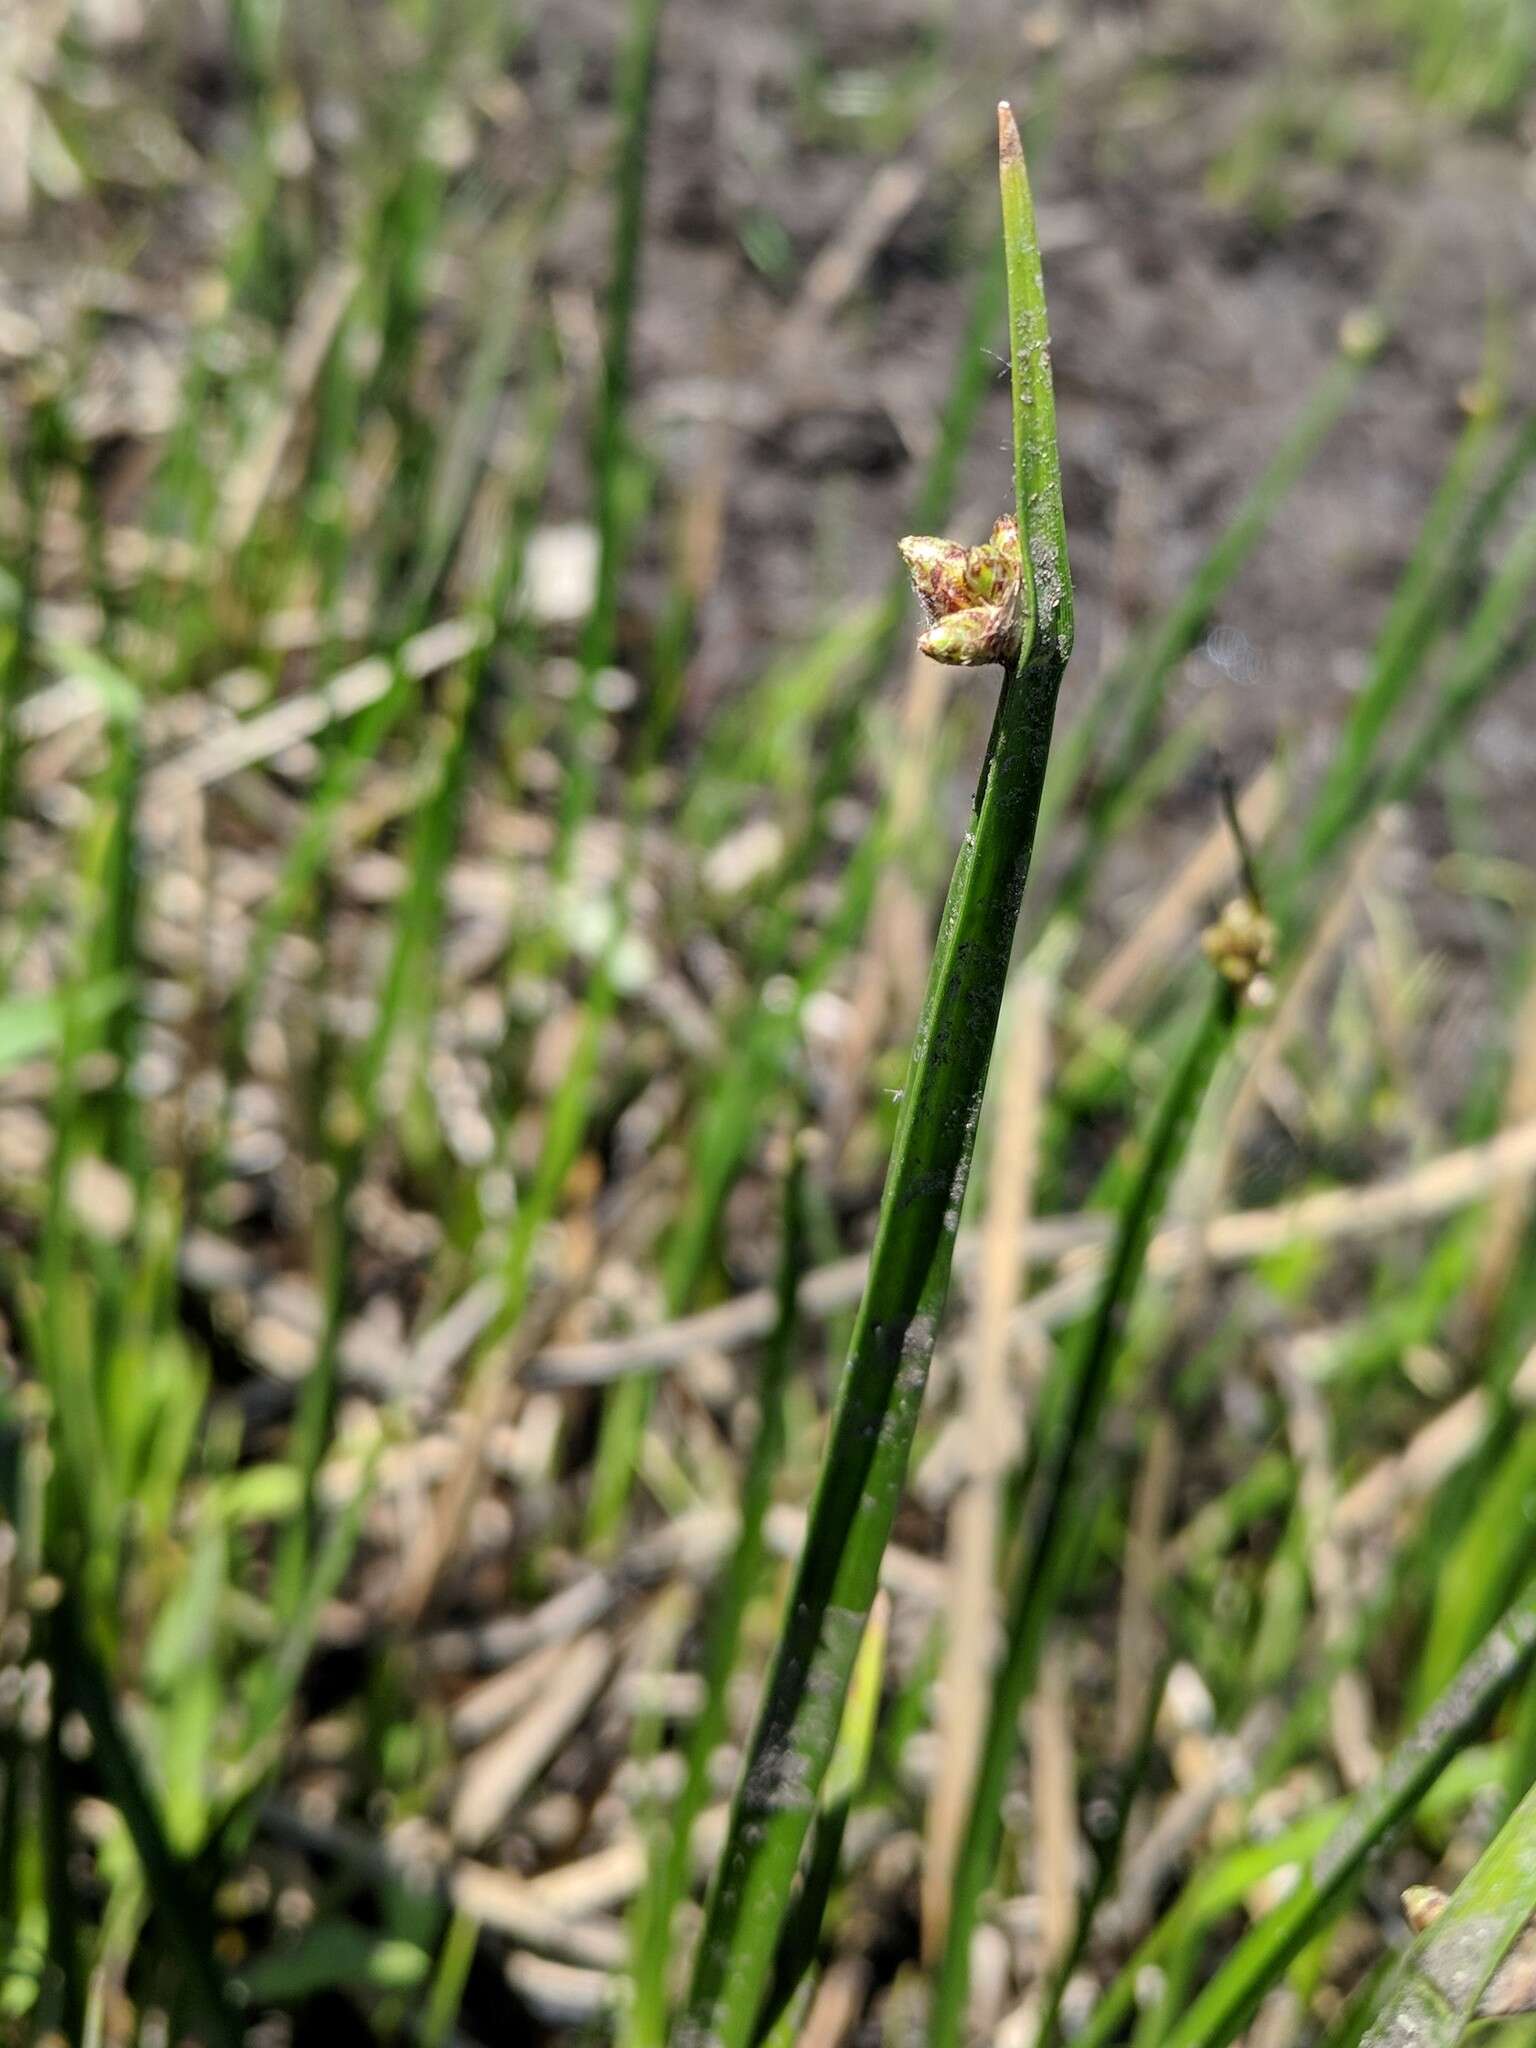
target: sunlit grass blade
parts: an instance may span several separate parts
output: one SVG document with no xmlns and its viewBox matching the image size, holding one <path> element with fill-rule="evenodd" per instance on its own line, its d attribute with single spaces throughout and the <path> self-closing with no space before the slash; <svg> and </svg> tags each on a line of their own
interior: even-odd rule
<svg viewBox="0 0 1536 2048">
<path fill-rule="evenodd" d="M 823 1787 L 802 1884 L 782 1930 L 769 1990 L 754 2037 L 757 2042 L 768 2041 L 796 2001 L 814 1964 L 831 1895 L 837 1878 L 848 1818 L 868 1774 L 878 1722 L 889 1629 L 890 1600 L 881 1592 L 872 1607 L 852 1673 L 841 1725 Z"/>
<path fill-rule="evenodd" d="M 736 1796 L 679 2041 L 711 2048 L 747 2048 L 768 1983 L 775 1946 L 824 1773 L 903 1482 L 942 1308 L 1018 912 L 1026 880 L 1060 680 L 1072 647 L 1072 599 L 1064 532 L 1043 286 L 1026 173 L 1012 114 L 1000 109 L 1001 169 L 1013 377 L 1017 511 L 1034 600 L 1035 632 L 1007 672 L 973 816 L 951 883 L 887 1178 L 865 1295 L 858 1314 L 802 1554 Z"/>
<path fill-rule="evenodd" d="M 212 1924 L 198 1876 L 170 1846 L 138 1762 L 121 1725 L 109 1682 L 93 1645 L 87 1641 L 71 1595 L 63 1597 L 53 1617 L 59 1673 L 67 1697 L 89 1727 L 97 1768 L 130 1833 L 155 1905 L 175 1939 L 181 1966 L 196 1995 L 211 2042 L 218 2048 L 237 2048 L 244 2035 L 214 1949 Z"/>
<path fill-rule="evenodd" d="M 1536 1791 L 1529 1791 L 1449 1900 L 1419 1934 L 1386 1987 L 1384 1998 L 1364 2037 L 1366 2048 L 1451 2048 L 1472 2021 L 1501 1964 L 1536 1908 Z"/>
<path fill-rule="evenodd" d="M 1392 1755 L 1379 1777 L 1355 1799 L 1346 1818 L 1312 1859 L 1291 1894 L 1253 1927 L 1186 2011 L 1168 2039 L 1167 2048 L 1226 2048 L 1307 1942 L 1337 1916 L 1369 1856 L 1414 1807 L 1457 1751 L 1470 1741 L 1506 1692 L 1529 1670 L 1536 1655 L 1536 1600 L 1528 1596 L 1502 1621 Z M 1082 2038 L 1089 2048 L 1099 2048 L 1092 2027 Z"/>
</svg>

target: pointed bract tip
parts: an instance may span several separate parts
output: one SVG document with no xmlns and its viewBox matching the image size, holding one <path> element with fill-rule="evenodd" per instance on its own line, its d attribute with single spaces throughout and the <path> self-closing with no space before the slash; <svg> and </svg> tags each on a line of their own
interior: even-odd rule
<svg viewBox="0 0 1536 2048">
<path fill-rule="evenodd" d="M 1010 103 L 1005 100 L 998 103 L 999 148 L 1000 158 L 1005 165 L 1015 162 L 1022 162 L 1023 154 L 1018 128 Z"/>
</svg>

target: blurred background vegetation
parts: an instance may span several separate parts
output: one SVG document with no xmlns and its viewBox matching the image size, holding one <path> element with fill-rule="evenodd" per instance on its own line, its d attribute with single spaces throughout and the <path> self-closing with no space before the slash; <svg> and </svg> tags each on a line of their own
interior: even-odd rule
<svg viewBox="0 0 1536 2048">
<path fill-rule="evenodd" d="M 981 539 L 1012 491 L 991 109 L 1006 91 L 1024 122 L 1041 216 L 1079 628 L 951 1307 L 823 1828 L 831 1851 L 777 2041 L 916 2043 L 937 1953 L 1003 1571 L 1040 1404 L 1206 980 L 1196 934 L 1238 882 L 1219 794 L 1232 785 L 1280 933 L 1272 1004 L 1218 1069 L 1168 1206 L 1076 1522 L 1071 1587 L 1020 1734 L 995 1885 L 971 1949 L 972 2038 L 1014 2048 L 1082 2030 L 1155 2048 L 1536 1571 L 1536 949 L 1536 496 L 1536 10 L 1525 0 L 1097 0 L 1073 9 L 1008 0 L 317 0 L 10 0 L 0 29 L 0 2039 L 57 2045 L 636 2042 L 635 1965 L 681 1980 L 857 1297 L 938 909 L 994 710 L 991 678 L 925 664 L 894 542 L 911 529 Z M 1511 1665 L 1424 1794 L 1258 1984 L 1261 2048 L 1350 2036 L 1405 1935 L 1402 1887 L 1455 1884 L 1536 1777 L 1536 1689 Z M 681 1838 L 678 1912 L 644 1943 L 667 1818 Z"/>
</svg>

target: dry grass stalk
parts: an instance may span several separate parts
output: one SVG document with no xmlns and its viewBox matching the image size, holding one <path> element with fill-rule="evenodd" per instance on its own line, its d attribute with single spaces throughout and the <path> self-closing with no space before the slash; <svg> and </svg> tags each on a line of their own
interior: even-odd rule
<svg viewBox="0 0 1536 2048">
<path fill-rule="evenodd" d="M 255 766 L 378 702 L 391 687 L 396 671 L 386 659 L 374 656 L 351 665 L 314 690 L 285 699 L 268 710 L 192 745 L 157 768 L 145 780 L 146 807 L 177 801 L 187 790 L 208 787 L 246 768 Z M 410 638 L 399 651 L 399 669 L 411 680 L 422 680 L 464 658 L 480 643 L 486 628 L 480 620 L 461 619 L 441 621 Z"/>
<path fill-rule="evenodd" d="M 1040 1904 L 1041 1976 L 1051 1978 L 1070 1948 L 1075 1927 L 1081 1843 L 1077 1821 L 1076 1761 L 1071 1729 L 1070 1659 L 1065 1645 L 1059 1637 L 1048 1644 L 1042 1656 L 1036 1692 L 1030 1706 L 1030 1762 L 1034 1832 L 1034 1876 Z"/>
<path fill-rule="evenodd" d="M 519 1951 L 509 1956 L 504 1970 L 509 1985 L 546 2025 L 585 2027 L 599 2020 L 612 2009 L 617 1992 L 616 1980 L 610 1973 L 578 1967 Z"/>
<path fill-rule="evenodd" d="M 871 1978 L 870 1967 L 861 1957 L 843 1956 L 834 1961 L 824 1974 L 800 2032 L 799 2048 L 841 2048 L 850 2038 L 863 2012 Z"/>
<path fill-rule="evenodd" d="M 1335 1528 L 1337 1496 L 1326 1408 L 1317 1387 L 1282 1356 L 1277 1374 L 1285 1404 L 1288 1435 L 1298 1468 L 1298 1495 L 1306 1533 L 1308 1567 L 1321 1616 L 1325 1644 L 1332 1650 L 1355 1635 L 1356 1600 L 1352 1576 Z M 1342 1778 L 1351 1790 L 1359 1790 L 1377 1775 L 1381 1760 L 1372 1735 L 1372 1711 L 1366 1679 L 1356 1666 L 1340 1669 L 1329 1691 L 1330 1733 Z"/>
<path fill-rule="evenodd" d="M 320 267 L 306 288 L 283 350 L 279 371 L 279 393 L 274 409 L 226 475 L 215 522 L 217 544 L 231 554 L 244 544 L 270 496 L 300 417 L 364 273 L 361 265 L 350 258 Z"/>
<path fill-rule="evenodd" d="M 528 1882 L 512 1873 L 480 1863 L 464 1861 L 449 1876 L 448 1889 L 453 1906 L 485 1928 L 501 1934 L 519 1946 L 564 1963 L 608 1972 L 621 1970 L 627 1961 L 628 1939 L 623 1926 L 614 1920 L 578 1920 L 559 1915 L 531 1894 Z"/>
<path fill-rule="evenodd" d="M 1160 1230 L 1149 1253 L 1149 1271 L 1163 1279 L 1186 1271 L 1201 1253 L 1216 1266 L 1237 1265 L 1305 1243 L 1345 1242 L 1436 1218 L 1483 1198 L 1499 1185 L 1536 1178 L 1536 1117 L 1480 1143 L 1457 1148 L 1408 1171 L 1359 1187 L 1331 1189 L 1267 1207 L 1219 1216 L 1207 1225 L 1172 1223 Z M 548 1346 L 529 1363 L 528 1384 L 542 1386 L 599 1385 L 631 1373 L 679 1366 L 699 1350 L 733 1350 L 763 1335 L 771 1302 L 766 1290 L 753 1290 L 727 1304 L 632 1335 Z M 1102 1257 L 1103 1221 L 1096 1216 L 1041 1217 L 1024 1232 L 1026 1255 L 1073 1262 L 1053 1289 L 1035 1298 L 1016 1320 L 1052 1323 L 1080 1312 Z M 824 1320 L 855 1301 L 867 1260 L 857 1254 L 815 1270 L 802 1285 L 798 1306 L 808 1321 Z M 969 1232 L 957 1252 L 958 1270 L 974 1265 L 978 1244 Z"/>
<path fill-rule="evenodd" d="M 1480 1387 L 1467 1392 L 1420 1428 L 1401 1452 L 1382 1458 L 1340 1498 L 1332 1516 L 1335 1533 L 1356 1540 L 1373 1533 L 1383 1533 L 1399 1509 L 1432 1497 L 1446 1477 L 1469 1455 L 1481 1438 L 1492 1411 L 1487 1391 Z M 1536 1404 L 1536 1353 L 1533 1349 L 1515 1375 L 1511 1389 L 1513 1400 L 1526 1411 Z"/>
<path fill-rule="evenodd" d="M 1152 1922 L 1163 1886 L 1202 1836 L 1216 1808 L 1228 1798 L 1242 1794 L 1250 1787 L 1256 1762 L 1273 1739 L 1284 1717 L 1277 1702 L 1267 1699 L 1250 1711 L 1234 1735 L 1214 1738 L 1208 1745 L 1209 1768 L 1167 1800 L 1143 1842 L 1125 1861 L 1117 1894 L 1106 1916 L 1117 1941 L 1132 1945 Z"/>
<path fill-rule="evenodd" d="M 455 1841 L 477 1847 L 495 1832 L 589 1711 L 612 1669 L 614 1645 L 606 1635 L 595 1632 L 578 1639 L 561 1658 L 545 1691 L 510 1728 L 473 1754 L 464 1766 L 452 1805 L 450 1823 Z"/>
<path fill-rule="evenodd" d="M 921 196 L 929 175 L 924 164 L 910 161 L 884 164 L 876 172 L 857 201 L 843 213 L 836 228 L 808 266 L 801 287 L 780 326 L 774 347 L 787 375 L 803 370 L 806 356 L 815 346 L 828 322 L 857 289 L 877 252 Z"/>
<path fill-rule="evenodd" d="M 1166 1410 L 1154 1418 L 1131 1503 L 1124 1569 L 1124 1584 L 1117 1633 L 1114 1751 L 1121 1760 L 1131 1756 L 1140 1735 L 1159 1660 L 1160 1630 L 1156 1603 L 1163 1576 L 1163 1534 L 1176 1491 L 1179 1461 L 1177 1436 Z"/>
</svg>

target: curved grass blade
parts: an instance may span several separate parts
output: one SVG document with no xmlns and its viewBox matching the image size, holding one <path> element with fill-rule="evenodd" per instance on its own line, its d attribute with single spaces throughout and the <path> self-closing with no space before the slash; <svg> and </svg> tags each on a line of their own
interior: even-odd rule
<svg viewBox="0 0 1536 2048">
<path fill-rule="evenodd" d="M 1529 1792 L 1449 1900 L 1418 1936 L 1387 1985 L 1382 2006 L 1364 2036 L 1364 2048 L 1451 2048 L 1474 2018 L 1502 1963 L 1536 1908 L 1536 1791 Z"/>
<path fill-rule="evenodd" d="M 1393 1754 L 1385 1769 L 1361 1794 L 1285 1900 L 1249 1931 L 1170 2034 L 1164 2048 L 1226 2048 L 1302 1948 L 1339 1913 L 1368 1857 L 1415 1806 L 1452 1758 L 1472 1737 L 1503 1696 L 1536 1661 L 1536 1595 L 1531 1595 L 1510 1611 Z M 1091 2026 L 1082 2038 L 1090 2048 L 1099 2048 Z"/>
<path fill-rule="evenodd" d="M 799 1566 L 737 1793 L 678 2042 L 704 2048 L 745 2048 L 752 2037 L 815 1803 L 831 1754 L 854 1661 L 900 1494 L 943 1305 L 1013 937 L 1029 866 L 1059 686 L 1072 643 L 1072 600 L 1064 531 L 1042 276 L 1026 173 L 1013 116 L 1000 108 L 1000 147 L 1013 377 L 1017 506 L 1039 622 L 1030 648 L 1007 671 L 973 815 L 952 879 L 881 1207 L 875 1245 Z"/>
</svg>

